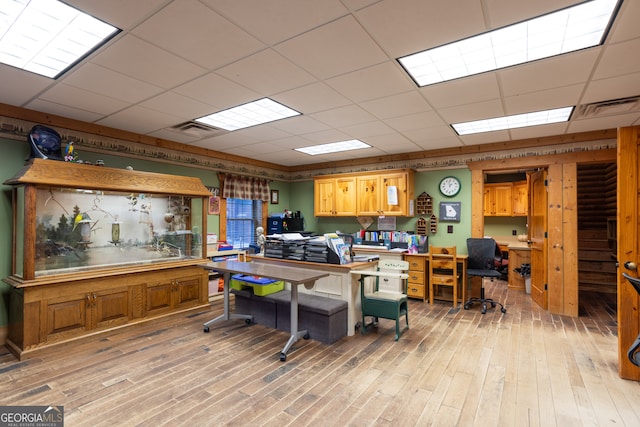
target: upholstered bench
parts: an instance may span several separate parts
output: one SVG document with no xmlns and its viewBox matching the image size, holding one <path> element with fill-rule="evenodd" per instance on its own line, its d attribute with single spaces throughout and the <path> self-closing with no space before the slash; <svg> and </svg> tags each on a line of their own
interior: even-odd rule
<svg viewBox="0 0 640 427">
<path fill-rule="evenodd" d="M 311 339 L 330 344 L 347 335 L 347 301 L 335 299 L 298 292 L 299 330 L 307 330 Z M 291 297 L 290 291 L 285 290 L 264 297 L 275 301 L 277 318 L 276 323 L 277 330 L 290 331 L 291 319 L 290 303 Z"/>
<path fill-rule="evenodd" d="M 230 293 L 235 295 L 235 311 L 244 314 L 249 314 L 253 316 L 253 322 L 259 324 L 272 328 L 276 328 L 276 305 L 275 301 L 262 296 L 258 296 L 254 294 L 252 288 L 239 290 L 230 289 Z"/>
<path fill-rule="evenodd" d="M 347 335 L 347 301 L 302 293 L 298 293 L 299 329 L 308 331 L 310 338 L 328 344 L 332 343 Z M 251 289 L 236 290 L 231 288 L 230 292 L 235 295 L 235 309 L 237 313 L 251 314 L 255 323 L 289 332 L 291 327 L 290 314 L 290 302 L 291 296 L 290 291 L 286 290 L 264 296 L 255 296 Z"/>
</svg>

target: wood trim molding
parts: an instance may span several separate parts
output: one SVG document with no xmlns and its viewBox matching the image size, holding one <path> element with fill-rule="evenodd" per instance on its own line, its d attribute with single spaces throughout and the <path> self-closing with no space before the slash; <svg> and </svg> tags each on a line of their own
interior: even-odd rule
<svg viewBox="0 0 640 427">
<path fill-rule="evenodd" d="M 150 159 L 160 162 L 186 165 L 203 169 L 263 177 L 280 181 L 311 181 L 314 176 L 398 169 L 412 169 L 418 171 L 461 168 L 478 167 L 487 170 L 486 166 L 474 166 L 481 162 L 498 162 L 495 167 L 500 170 L 515 159 L 532 158 L 532 162 L 540 162 L 536 157 L 551 155 L 574 156 L 578 153 L 590 153 L 616 148 L 617 129 L 609 129 L 564 135 L 492 143 L 347 160 L 289 167 L 220 152 L 177 142 L 121 130 L 0 103 L 0 136 L 25 141 L 29 130 L 35 123 L 55 127 L 67 141 L 73 141 L 77 147 L 87 151 L 100 152 L 131 158 Z"/>
</svg>

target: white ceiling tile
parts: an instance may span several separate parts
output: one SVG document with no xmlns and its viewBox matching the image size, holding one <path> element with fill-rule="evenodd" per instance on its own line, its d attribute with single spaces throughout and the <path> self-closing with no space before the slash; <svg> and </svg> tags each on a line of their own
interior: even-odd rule
<svg viewBox="0 0 640 427">
<path fill-rule="evenodd" d="M 353 137 L 357 139 L 369 138 L 374 136 L 387 135 L 392 134 L 396 135 L 393 129 L 383 122 L 379 121 L 372 122 L 364 123 L 345 127 L 341 128 L 344 133 Z"/>
<path fill-rule="evenodd" d="M 297 111 L 307 114 L 313 113 L 347 105 L 352 103 L 346 97 L 322 82 L 317 82 L 280 93 L 272 98 L 284 104 Z"/>
<path fill-rule="evenodd" d="M 267 96 L 276 93 L 287 90 L 293 87 L 298 87 L 306 85 L 316 81 L 314 77 L 273 50 L 269 49 L 255 54 L 222 68 L 218 69 L 217 73 L 245 87 Z"/>
<path fill-rule="evenodd" d="M 263 49 L 264 45 L 248 33 L 215 12 L 198 1 L 192 0 L 174 1 L 132 31 L 134 34 L 189 61 L 211 70 L 230 63 Z"/>
<path fill-rule="evenodd" d="M 633 74 L 598 80 L 592 80 L 588 85 L 582 99 L 582 104 L 587 103 L 598 102 L 627 97 L 640 95 L 640 73 L 633 73 Z"/>
<path fill-rule="evenodd" d="M 513 96 L 525 93 L 571 85 L 586 82 L 589 78 L 598 55 L 600 48 L 592 48 L 576 52 L 509 68 L 498 71 L 499 79 L 504 96 Z"/>
<path fill-rule="evenodd" d="M 394 61 L 386 61 L 386 62 L 326 80 L 326 83 L 350 99 L 355 102 L 361 102 L 406 92 L 415 88 L 413 82 L 407 77 L 406 73 L 402 72 Z"/>
<path fill-rule="evenodd" d="M 384 120 L 388 125 L 400 132 L 403 132 L 414 129 L 421 129 L 421 128 L 438 126 L 443 124 L 442 118 L 434 111 L 425 112 L 396 117 Z"/>
<path fill-rule="evenodd" d="M 478 145 L 510 140 L 510 136 L 508 130 L 503 130 L 505 131 L 500 131 L 481 133 L 463 136 L 459 136 L 460 140 L 462 141 L 463 145 L 468 146 Z"/>
<path fill-rule="evenodd" d="M 328 125 L 308 116 L 300 115 L 302 116 L 296 116 L 270 123 L 270 125 L 291 134 L 303 135 L 305 134 L 322 131 L 329 129 Z"/>
<path fill-rule="evenodd" d="M 615 21 L 607 38 L 612 43 L 616 43 L 636 38 L 640 36 L 640 27 L 638 23 L 637 17 L 640 16 L 640 2 L 631 0 L 632 1 L 623 1 Z"/>
<path fill-rule="evenodd" d="M 206 75 L 177 87 L 174 90 L 175 92 L 192 98 L 199 101 L 213 106 L 220 110 L 237 106 L 260 98 L 260 94 L 235 83 L 221 76 L 214 73 L 210 73 Z"/>
<path fill-rule="evenodd" d="M 436 5 L 432 2 L 421 0 L 396 0 L 392 1 L 381 1 L 356 13 L 358 19 L 381 47 L 391 56 L 395 58 L 455 41 L 485 31 L 483 15 L 480 1 L 459 1 L 451 2 L 444 8 L 442 4 Z"/>
<path fill-rule="evenodd" d="M 65 0 L 65 2 L 72 6 L 104 21 L 121 29 L 130 29 L 141 21 L 162 8 L 167 2 L 167 0 L 138 0 L 134 1 L 128 0 L 109 0 L 108 2 L 91 0 Z"/>
<path fill-rule="evenodd" d="M 135 103 L 155 95 L 164 90 L 161 88 L 116 72 L 94 64 L 87 64 L 64 78 L 64 82 L 69 85 L 109 97 L 133 103 Z"/>
<path fill-rule="evenodd" d="M 416 113 L 425 112 L 432 110 L 431 106 L 427 102 L 416 89 L 412 91 L 377 99 L 360 103 L 363 108 L 375 116 L 381 119 L 387 119 Z"/>
<path fill-rule="evenodd" d="M 500 99 L 495 99 L 487 101 L 471 104 L 462 105 L 439 110 L 444 120 L 449 124 L 453 124 L 461 122 L 472 121 L 497 117 L 500 117 L 506 114 Z"/>
<path fill-rule="evenodd" d="M 600 79 L 634 73 L 640 72 L 640 56 L 638 53 L 640 50 L 640 36 L 636 39 L 611 45 L 605 47 L 602 57 L 598 63 L 593 76 L 594 79 Z"/>
<path fill-rule="evenodd" d="M 180 123 L 180 118 L 176 116 L 170 115 L 138 106 L 134 106 L 97 121 L 98 124 L 143 134 L 162 129 Z"/>
<path fill-rule="evenodd" d="M 52 80 L 45 77 L 24 71 L 0 63 L 0 74 L 2 82 L 2 88 L 0 91 L 0 102 L 12 105 L 23 106 L 37 94 L 53 84 Z"/>
<path fill-rule="evenodd" d="M 140 103 L 140 106 L 182 118 L 186 120 L 196 119 L 205 115 L 211 114 L 214 111 L 212 106 L 174 92 L 170 91 L 158 95 Z"/>
<path fill-rule="evenodd" d="M 631 113 L 614 116 L 601 117 L 586 119 L 575 120 L 569 124 L 567 132 L 573 133 L 576 132 L 583 132 L 606 129 L 614 129 L 619 127 L 632 126 L 640 119 L 640 111 Z"/>
<path fill-rule="evenodd" d="M 266 44 L 272 45 L 300 34 L 345 15 L 347 11 L 339 0 L 286 0 L 276 1 L 250 0 L 239 1 L 233 0 L 201 0 L 207 5 L 231 21 L 244 28 L 250 28 L 252 34 Z M 247 13 L 247 9 L 251 9 L 252 13 Z"/>
<path fill-rule="evenodd" d="M 437 109 L 479 102 L 498 98 L 501 96 L 496 73 L 492 72 L 482 74 L 459 79 L 432 85 L 421 88 L 420 90 L 423 95 L 432 106 Z"/>
<path fill-rule="evenodd" d="M 276 46 L 277 50 L 291 61 L 298 64 L 311 74 L 320 79 L 325 79 L 383 62 L 389 59 L 352 16 L 348 16 L 310 31 Z"/>
<path fill-rule="evenodd" d="M 513 129 L 512 128 L 509 132 L 511 136 L 511 140 L 525 139 L 536 138 L 561 134 L 566 132 L 568 125 L 565 121 L 561 123 L 556 123 L 552 124 L 521 128 Z"/>
<path fill-rule="evenodd" d="M 92 62 L 106 68 L 164 88 L 171 88 L 204 74 L 206 70 L 179 57 L 156 47 L 151 44 L 130 35 L 122 38 L 94 58 Z M 161 68 L 163 72 L 158 72 Z"/>
<path fill-rule="evenodd" d="M 528 93 L 504 98 L 505 114 L 508 115 L 565 107 L 577 105 L 584 89 L 584 84 L 574 85 Z"/>
<path fill-rule="evenodd" d="M 99 119 L 103 116 L 97 113 L 72 107 L 66 105 L 62 105 L 41 99 L 37 99 L 25 105 L 24 107 L 37 111 L 59 115 L 63 117 L 67 117 L 91 123 Z"/>
<path fill-rule="evenodd" d="M 44 92 L 39 96 L 42 100 L 57 104 L 73 107 L 102 115 L 107 115 L 125 108 L 130 104 L 124 101 L 111 98 L 86 90 L 63 84 L 59 84 Z"/>
<path fill-rule="evenodd" d="M 483 0 L 486 5 L 485 11 L 487 11 L 486 18 L 491 29 L 499 28 L 510 25 L 535 17 L 571 6 L 581 2 L 581 0 L 547 0 L 525 1 L 501 0 Z"/>
<path fill-rule="evenodd" d="M 358 106 L 354 105 L 347 106 L 336 108 L 332 110 L 317 113 L 310 115 L 314 118 L 333 127 L 343 127 L 357 124 L 367 122 L 374 120 L 373 116 Z"/>
</svg>

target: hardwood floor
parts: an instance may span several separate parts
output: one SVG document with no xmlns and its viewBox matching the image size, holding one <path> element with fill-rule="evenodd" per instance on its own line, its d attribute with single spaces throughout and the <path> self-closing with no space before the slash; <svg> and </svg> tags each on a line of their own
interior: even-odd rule
<svg viewBox="0 0 640 427">
<path fill-rule="evenodd" d="M 221 301 L 214 302 L 211 309 L 122 330 L 105 337 L 53 349 L 43 357 L 19 361 L 6 352 L 0 355 L 0 405 L 64 405 L 66 426 L 217 426 L 301 426 L 414 426 L 640 426 L 640 383 L 620 379 L 617 374 L 616 295 L 581 293 L 580 318 L 550 315 L 536 307 L 522 291 L 507 290 L 506 282 L 487 282 L 487 293 L 507 305 L 507 315 L 491 311 L 482 316 L 479 307 L 450 313 L 450 305 L 443 302 L 431 306 L 415 299 L 410 301 L 410 329 L 395 343 L 393 322 L 382 319 L 379 328 L 363 336 L 358 333 L 327 346 L 312 339 L 298 342 L 283 364 L 278 356 L 289 335 L 283 332 L 234 320 L 213 325 L 209 334 L 203 332 L 202 323 L 222 312 Z"/>
</svg>

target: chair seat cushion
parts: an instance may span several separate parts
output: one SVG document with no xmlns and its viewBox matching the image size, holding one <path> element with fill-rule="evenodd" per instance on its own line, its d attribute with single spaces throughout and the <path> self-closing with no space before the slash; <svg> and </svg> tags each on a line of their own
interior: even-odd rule
<svg viewBox="0 0 640 427">
<path fill-rule="evenodd" d="M 371 293 L 365 293 L 365 297 L 369 299 L 375 299 L 387 301 L 400 301 L 404 299 L 407 299 L 407 295 L 402 293 L 397 292 L 383 291 L 378 291 Z"/>
<path fill-rule="evenodd" d="M 492 277 L 498 278 L 501 277 L 501 273 L 495 270 L 475 269 L 468 269 L 467 271 L 467 275 L 470 276 Z"/>
</svg>

